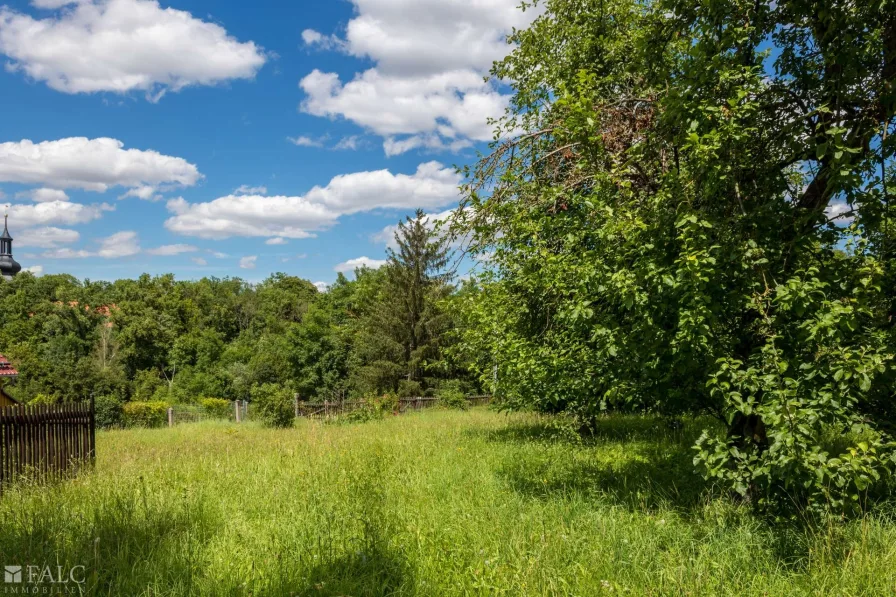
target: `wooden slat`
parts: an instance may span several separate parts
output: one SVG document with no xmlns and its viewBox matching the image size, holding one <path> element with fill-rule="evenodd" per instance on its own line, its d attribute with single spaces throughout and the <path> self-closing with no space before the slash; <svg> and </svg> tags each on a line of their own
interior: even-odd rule
<svg viewBox="0 0 896 597">
<path fill-rule="evenodd" d="M 95 462 L 96 449 L 95 436 L 95 405 L 93 401 L 86 404 L 73 404 L 0 407 L 0 492 L 23 473 L 37 481 L 51 480 L 67 477 L 86 464 L 90 465 Z"/>
</svg>

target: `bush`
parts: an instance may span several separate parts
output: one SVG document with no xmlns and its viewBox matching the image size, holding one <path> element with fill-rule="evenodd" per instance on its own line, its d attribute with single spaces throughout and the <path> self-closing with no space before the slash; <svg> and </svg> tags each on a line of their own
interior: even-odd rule
<svg viewBox="0 0 896 597">
<path fill-rule="evenodd" d="M 95 398 L 95 414 L 97 427 L 104 428 L 109 428 L 119 426 L 122 421 L 122 402 L 115 395 L 103 395 Z"/>
<path fill-rule="evenodd" d="M 439 399 L 438 405 L 443 408 L 452 409 L 466 410 L 469 405 L 464 393 L 460 389 L 453 387 L 446 387 L 439 390 L 437 396 Z"/>
<path fill-rule="evenodd" d="M 423 389 L 421 383 L 418 381 L 413 381 L 404 379 L 398 382 L 398 396 L 401 398 L 414 398 L 423 396 Z"/>
<path fill-rule="evenodd" d="M 277 384 L 266 383 L 254 386 L 251 391 L 252 404 L 263 424 L 269 427 L 276 427 L 283 428 L 292 426 L 295 418 L 293 393 Z"/>
<path fill-rule="evenodd" d="M 136 401 L 127 403 L 122 406 L 122 422 L 125 427 L 135 427 L 152 428 L 165 426 L 167 422 L 167 411 L 169 407 L 168 403 L 159 401 L 144 402 Z"/>
<path fill-rule="evenodd" d="M 355 423 L 382 419 L 388 414 L 397 411 L 399 407 L 399 399 L 396 394 L 387 393 L 383 394 L 370 394 L 362 399 L 363 405 L 338 418 L 340 422 Z"/>
<path fill-rule="evenodd" d="M 200 404 L 205 414 L 211 417 L 225 419 L 229 419 L 234 409 L 231 402 L 225 399 L 213 398 L 205 398 L 200 401 Z"/>
<path fill-rule="evenodd" d="M 39 393 L 32 399 L 28 403 L 29 406 L 54 405 L 58 403 L 59 401 L 55 396 Z"/>
</svg>

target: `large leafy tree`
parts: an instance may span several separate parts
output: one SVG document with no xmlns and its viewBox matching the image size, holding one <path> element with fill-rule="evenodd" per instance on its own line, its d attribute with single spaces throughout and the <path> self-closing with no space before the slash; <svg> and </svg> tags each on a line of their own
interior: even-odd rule
<svg viewBox="0 0 896 597">
<path fill-rule="evenodd" d="M 470 252 L 488 256 L 481 292 L 468 296 L 466 341 L 484 379 L 491 380 L 495 366 L 508 405 L 574 413 L 587 422 L 606 408 L 712 413 L 727 424 L 728 435 L 707 434 L 698 442 L 696 464 L 740 494 L 765 505 L 805 503 L 838 509 L 854 507 L 877 481 L 893 471 L 894 375 L 893 169 L 896 62 L 896 9 L 890 0 L 810 1 L 549 0 L 531 28 L 513 34 L 514 51 L 492 71 L 516 90 L 510 108 L 492 152 L 467 173 L 466 210 L 459 210 L 455 228 L 470 238 Z"/>
</svg>

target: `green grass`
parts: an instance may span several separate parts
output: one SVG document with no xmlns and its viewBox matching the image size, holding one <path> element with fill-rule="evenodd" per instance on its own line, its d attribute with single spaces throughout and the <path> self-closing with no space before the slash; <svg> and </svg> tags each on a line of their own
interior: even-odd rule
<svg viewBox="0 0 896 597">
<path fill-rule="evenodd" d="M 84 565 L 88 573 L 86 593 L 106 595 L 618 595 L 888 595 L 896 593 L 896 525 L 880 515 L 816 531 L 772 527 L 743 509 L 709 497 L 708 487 L 692 473 L 690 448 L 698 423 L 673 432 L 654 419 L 622 417 L 605 420 L 595 440 L 583 443 L 543 419 L 522 415 L 507 416 L 476 408 L 467 412 L 431 411 L 352 426 L 302 422 L 293 430 L 267 430 L 252 424 L 201 423 L 168 429 L 99 432 L 97 471 L 54 487 L 26 487 L 8 492 L 0 501 L 0 564 Z"/>
</svg>

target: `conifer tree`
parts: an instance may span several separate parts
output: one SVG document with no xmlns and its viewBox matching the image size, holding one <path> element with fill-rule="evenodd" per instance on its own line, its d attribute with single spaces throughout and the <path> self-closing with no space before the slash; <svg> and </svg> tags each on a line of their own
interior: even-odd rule
<svg viewBox="0 0 896 597">
<path fill-rule="evenodd" d="M 445 272 L 450 260 L 448 243 L 428 226 L 429 218 L 422 210 L 418 210 L 413 218 L 409 217 L 398 225 L 395 235 L 396 248 L 387 250 L 388 259 L 383 271 L 384 279 L 375 307 L 371 310 L 366 332 L 366 341 L 370 371 L 376 371 L 378 379 L 367 381 L 381 389 L 402 377 L 409 382 L 420 381 L 427 364 L 438 360 L 440 356 L 440 343 L 445 325 L 445 316 L 438 303 L 450 292 L 451 275 Z"/>
</svg>

